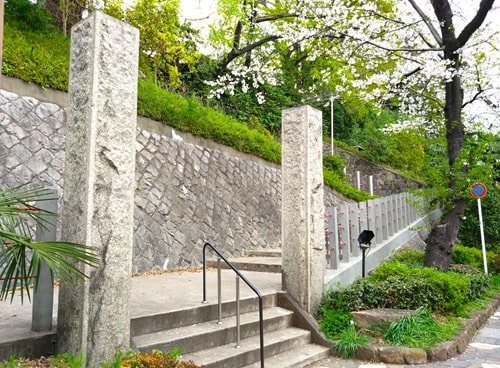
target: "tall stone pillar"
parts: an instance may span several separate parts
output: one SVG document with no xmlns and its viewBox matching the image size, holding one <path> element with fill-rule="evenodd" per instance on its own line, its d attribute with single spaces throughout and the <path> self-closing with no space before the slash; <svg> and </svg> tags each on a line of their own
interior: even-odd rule
<svg viewBox="0 0 500 368">
<path fill-rule="evenodd" d="M 325 256 L 325 226 L 324 219 L 325 213 L 323 201 L 322 146 L 322 119 L 321 112 L 309 106 L 303 106 L 284 110 L 282 114 L 282 221 L 283 287 L 306 311 L 312 314 L 317 310 L 323 295 Z"/>
<path fill-rule="evenodd" d="M 113 358 L 117 350 L 127 350 L 130 345 L 130 321 L 129 304 L 133 242 L 133 211 L 134 207 L 138 61 L 139 31 L 98 11 L 73 27 L 70 62 L 69 99 L 62 226 L 62 240 L 94 246 L 102 258 L 98 268 L 85 267 L 84 272 L 90 276 L 89 280 L 73 285 L 60 285 L 57 331 L 58 351 L 84 355 L 88 366 L 94 367 Z"/>
</svg>

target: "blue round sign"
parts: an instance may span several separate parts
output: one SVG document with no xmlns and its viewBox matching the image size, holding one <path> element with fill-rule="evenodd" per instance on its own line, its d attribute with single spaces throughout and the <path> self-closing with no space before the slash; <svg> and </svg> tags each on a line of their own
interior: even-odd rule
<svg viewBox="0 0 500 368">
<path fill-rule="evenodd" d="M 472 185 L 470 192 L 473 198 L 482 198 L 486 195 L 487 191 L 487 189 L 485 185 L 481 183 L 476 183 Z"/>
</svg>

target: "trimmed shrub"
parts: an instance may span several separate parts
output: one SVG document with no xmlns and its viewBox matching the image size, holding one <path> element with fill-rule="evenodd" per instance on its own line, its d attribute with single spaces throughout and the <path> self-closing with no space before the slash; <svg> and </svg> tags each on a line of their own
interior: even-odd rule
<svg viewBox="0 0 500 368">
<path fill-rule="evenodd" d="M 483 254 L 481 249 L 473 248 L 461 245 L 456 245 L 453 247 L 452 258 L 452 262 L 458 264 L 469 265 L 474 267 L 478 270 L 484 270 L 484 265 Z M 494 273 L 498 273 L 499 266 L 498 261 L 499 261 L 498 256 L 492 251 L 487 251 L 486 254 L 488 269 L 488 271 Z"/>
</svg>

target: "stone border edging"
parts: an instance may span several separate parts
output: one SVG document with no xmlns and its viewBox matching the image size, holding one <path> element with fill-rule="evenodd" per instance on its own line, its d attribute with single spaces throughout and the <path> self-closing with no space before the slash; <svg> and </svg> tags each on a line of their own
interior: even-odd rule
<svg viewBox="0 0 500 368">
<path fill-rule="evenodd" d="M 444 361 L 456 356 L 464 352 L 471 341 L 475 333 L 484 326 L 490 316 L 492 316 L 500 306 L 500 295 L 497 295 L 494 299 L 484 310 L 474 313 L 471 319 L 466 320 L 466 326 L 452 341 L 446 341 L 427 351 L 419 348 L 414 348 L 387 346 L 376 346 L 358 347 L 354 357 L 358 360 L 380 362 L 390 364 L 424 364 L 439 361 Z"/>
</svg>

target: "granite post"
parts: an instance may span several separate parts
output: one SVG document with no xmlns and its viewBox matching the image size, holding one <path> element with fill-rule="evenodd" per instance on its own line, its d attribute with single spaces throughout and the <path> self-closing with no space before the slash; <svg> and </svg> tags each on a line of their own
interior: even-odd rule
<svg viewBox="0 0 500 368">
<path fill-rule="evenodd" d="M 84 354 L 87 366 L 94 367 L 112 359 L 118 350 L 127 351 L 130 345 L 130 317 L 129 306 L 133 242 L 133 224 L 137 106 L 138 54 L 139 36 L 138 30 L 99 12 L 95 12 L 72 28 L 71 38 L 68 124 L 67 128 L 62 229 L 61 240 L 90 245 L 97 250 L 101 258 L 100 265 L 96 268 L 85 267 L 83 270 L 90 278 L 75 285 L 64 284 L 60 286 L 57 331 L 58 353 Z"/>
<path fill-rule="evenodd" d="M 326 259 L 325 250 L 325 213 L 323 201 L 322 146 L 322 119 L 321 112 L 309 106 L 304 106 L 285 110 L 282 114 L 282 240 L 283 266 L 283 287 L 307 312 L 312 314 L 317 310 L 323 295 L 324 271 Z"/>
</svg>

